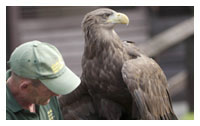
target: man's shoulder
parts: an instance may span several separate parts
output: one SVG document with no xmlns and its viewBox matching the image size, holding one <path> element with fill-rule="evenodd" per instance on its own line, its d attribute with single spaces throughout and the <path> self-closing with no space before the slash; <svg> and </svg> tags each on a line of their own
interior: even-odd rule
<svg viewBox="0 0 200 126">
<path fill-rule="evenodd" d="M 53 96 L 51 99 L 50 104 L 55 106 L 59 106 L 58 100 L 56 96 Z"/>
<path fill-rule="evenodd" d="M 59 102 L 57 97 L 55 96 L 51 98 L 50 104 L 55 113 L 59 120 L 62 120 L 63 119 L 62 112 L 61 113 Z"/>
<path fill-rule="evenodd" d="M 6 120 L 12 120 L 16 119 L 15 114 L 8 108 L 6 108 Z"/>
</svg>

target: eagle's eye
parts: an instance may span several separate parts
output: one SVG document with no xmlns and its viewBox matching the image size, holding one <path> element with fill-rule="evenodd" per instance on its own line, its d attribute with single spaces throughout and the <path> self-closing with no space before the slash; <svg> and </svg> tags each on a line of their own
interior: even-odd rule
<svg viewBox="0 0 200 126">
<path fill-rule="evenodd" d="M 106 19 L 108 17 L 112 14 L 109 13 L 106 13 L 101 16 Z"/>
</svg>

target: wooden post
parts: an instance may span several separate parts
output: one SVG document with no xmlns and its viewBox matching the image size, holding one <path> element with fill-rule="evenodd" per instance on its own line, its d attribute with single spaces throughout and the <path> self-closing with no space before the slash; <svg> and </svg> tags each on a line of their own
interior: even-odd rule
<svg viewBox="0 0 200 126">
<path fill-rule="evenodd" d="M 180 43 L 186 39 L 194 34 L 194 17 L 191 18 L 186 20 L 160 33 L 149 40 L 144 44 L 140 44 L 139 47 L 141 50 L 145 52 L 145 54 L 151 57 L 153 57 L 162 52 L 166 50 L 171 47 Z"/>
<path fill-rule="evenodd" d="M 187 39 L 185 43 L 186 47 L 186 58 L 185 56 L 187 70 L 188 74 L 188 78 L 187 89 L 186 87 L 187 91 L 187 99 L 189 106 L 190 111 L 192 111 L 193 113 L 194 109 L 194 36 L 191 36 L 191 37 Z"/>
<path fill-rule="evenodd" d="M 18 24 L 19 14 L 19 7 L 9 6 L 7 6 L 6 9 L 6 61 L 8 61 L 12 52 L 18 44 L 19 42 L 19 37 L 18 26 L 19 22 Z M 6 69 L 8 69 L 8 67 L 6 64 Z"/>
</svg>

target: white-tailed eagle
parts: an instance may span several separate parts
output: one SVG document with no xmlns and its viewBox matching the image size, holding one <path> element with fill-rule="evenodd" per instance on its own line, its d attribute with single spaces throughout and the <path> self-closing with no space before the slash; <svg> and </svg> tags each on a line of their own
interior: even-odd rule
<svg viewBox="0 0 200 126">
<path fill-rule="evenodd" d="M 68 95 L 62 96 L 60 99 L 62 111 L 65 119 L 178 119 L 174 113 L 170 99 L 166 77 L 162 70 L 156 62 L 142 53 L 134 44 L 133 42 L 127 41 L 121 41 L 117 33 L 115 32 L 114 27 L 117 24 L 128 24 L 129 20 L 126 15 L 107 8 L 103 8 L 92 11 L 86 14 L 82 22 L 82 26 L 85 40 L 84 53 L 82 59 L 82 69 L 81 84 L 75 91 Z"/>
</svg>

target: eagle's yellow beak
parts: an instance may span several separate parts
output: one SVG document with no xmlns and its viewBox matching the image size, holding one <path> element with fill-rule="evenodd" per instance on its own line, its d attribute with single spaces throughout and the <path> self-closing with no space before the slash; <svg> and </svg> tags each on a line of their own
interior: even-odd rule
<svg viewBox="0 0 200 126">
<path fill-rule="evenodd" d="M 107 21 L 105 22 L 110 23 L 114 23 L 127 24 L 128 26 L 129 22 L 129 19 L 125 14 L 121 13 L 114 13 L 113 15 L 109 16 Z"/>
</svg>

